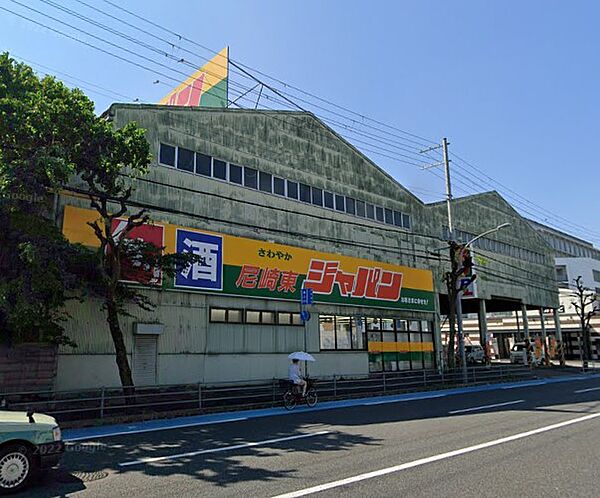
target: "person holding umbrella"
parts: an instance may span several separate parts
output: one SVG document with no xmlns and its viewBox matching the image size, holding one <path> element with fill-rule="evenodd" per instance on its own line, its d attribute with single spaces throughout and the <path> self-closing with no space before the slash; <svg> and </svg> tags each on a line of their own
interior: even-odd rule
<svg viewBox="0 0 600 498">
<path fill-rule="evenodd" d="M 297 359 L 292 359 L 292 362 L 289 367 L 288 372 L 288 378 L 294 385 L 298 386 L 302 386 L 302 396 L 305 397 L 306 395 L 307 383 L 301 375 L 299 360 Z"/>
<path fill-rule="evenodd" d="M 292 360 L 288 370 L 288 378 L 294 385 L 302 387 L 302 396 L 305 398 L 308 384 L 306 380 L 302 377 L 301 372 L 299 360 L 308 361 L 315 361 L 313 356 L 309 354 L 304 352 L 296 352 L 289 355 L 288 358 Z"/>
</svg>

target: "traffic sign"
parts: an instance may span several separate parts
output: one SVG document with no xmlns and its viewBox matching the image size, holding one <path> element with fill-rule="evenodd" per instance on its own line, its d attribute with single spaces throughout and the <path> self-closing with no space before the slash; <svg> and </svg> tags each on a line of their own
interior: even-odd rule
<svg viewBox="0 0 600 498">
<path fill-rule="evenodd" d="M 301 291 L 301 304 L 304 305 L 309 305 L 313 304 L 313 289 L 309 288 L 302 288 Z"/>
</svg>

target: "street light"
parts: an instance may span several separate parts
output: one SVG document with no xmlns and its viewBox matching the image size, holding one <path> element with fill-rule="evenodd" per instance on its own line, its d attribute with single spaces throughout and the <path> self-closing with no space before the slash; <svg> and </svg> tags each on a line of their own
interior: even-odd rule
<svg viewBox="0 0 600 498">
<path fill-rule="evenodd" d="M 485 236 L 495 232 L 503 228 L 507 227 L 511 225 L 511 223 L 506 222 L 494 228 L 484 232 L 479 235 L 475 237 L 465 244 L 465 247 L 469 247 L 472 243 L 481 238 Z"/>
<path fill-rule="evenodd" d="M 455 303 L 458 338 L 459 351 L 463 381 L 465 384 L 467 381 L 467 374 L 466 357 L 464 339 L 462 317 L 462 294 L 463 290 L 460 288 L 456 294 L 456 301 Z M 465 244 L 465 247 L 469 247 L 477 240 L 485 236 L 495 232 L 503 228 L 510 226 L 510 223 L 506 222 L 501 224 L 494 228 L 486 231 L 478 235 Z M 453 250 L 451 254 L 455 254 Z M 487 344 L 487 336 L 486 339 L 485 337 Z"/>
</svg>

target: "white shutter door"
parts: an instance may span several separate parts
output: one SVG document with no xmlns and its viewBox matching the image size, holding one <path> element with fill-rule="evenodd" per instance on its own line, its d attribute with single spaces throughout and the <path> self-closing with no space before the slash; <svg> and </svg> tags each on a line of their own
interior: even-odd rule
<svg viewBox="0 0 600 498">
<path fill-rule="evenodd" d="M 134 344 L 133 365 L 133 376 L 135 385 L 156 385 L 157 355 L 157 337 L 152 335 L 136 335 Z"/>
</svg>

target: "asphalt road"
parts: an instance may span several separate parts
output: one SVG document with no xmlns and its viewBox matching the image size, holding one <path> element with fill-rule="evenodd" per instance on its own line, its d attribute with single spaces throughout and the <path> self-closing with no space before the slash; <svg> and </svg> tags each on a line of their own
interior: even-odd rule
<svg viewBox="0 0 600 498">
<path fill-rule="evenodd" d="M 243 421 L 106 438 L 70 444 L 61 469 L 49 473 L 27 496 L 137 497 L 242 496 L 369 496 L 599 496 L 600 457 L 600 378 L 561 383 L 455 395 L 423 400 L 376 404 L 317 412 L 254 419 Z"/>
</svg>

